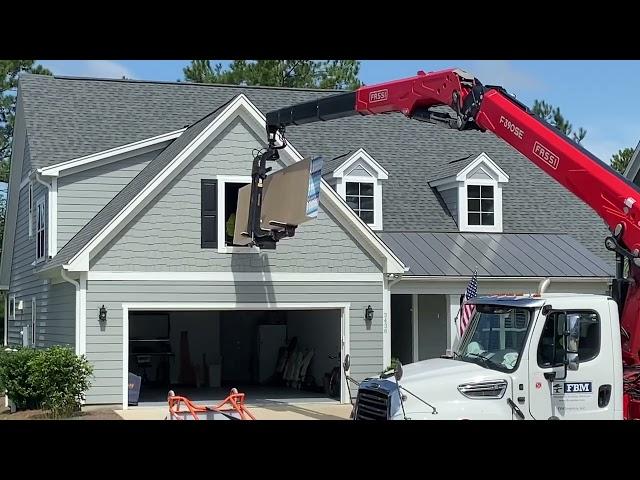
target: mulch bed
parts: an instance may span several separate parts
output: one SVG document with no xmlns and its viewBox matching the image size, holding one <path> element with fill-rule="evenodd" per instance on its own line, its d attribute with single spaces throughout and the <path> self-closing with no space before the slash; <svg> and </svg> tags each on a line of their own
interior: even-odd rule
<svg viewBox="0 0 640 480">
<path fill-rule="evenodd" d="M 10 409 L 4 407 L 4 397 L 0 395 L 0 420 L 50 420 L 42 410 L 35 410 L 19 411 L 14 413 L 10 413 Z M 93 410 L 80 412 L 64 420 L 123 420 L 123 418 L 110 409 L 97 409 Z"/>
</svg>

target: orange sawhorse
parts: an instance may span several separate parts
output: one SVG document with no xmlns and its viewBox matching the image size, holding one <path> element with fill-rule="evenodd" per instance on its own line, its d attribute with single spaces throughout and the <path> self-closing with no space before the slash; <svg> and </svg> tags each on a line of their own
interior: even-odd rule
<svg viewBox="0 0 640 480">
<path fill-rule="evenodd" d="M 168 399 L 170 419 L 175 420 L 184 420 L 188 419 L 199 420 L 203 417 L 206 419 L 216 419 L 217 416 L 222 416 L 226 419 L 239 420 L 255 420 L 254 415 L 244 406 L 245 398 L 245 393 L 238 393 L 237 389 L 233 388 L 230 393 L 224 400 L 214 407 L 199 405 L 194 403 L 186 397 L 178 396 L 172 391 L 169 392 Z"/>
</svg>

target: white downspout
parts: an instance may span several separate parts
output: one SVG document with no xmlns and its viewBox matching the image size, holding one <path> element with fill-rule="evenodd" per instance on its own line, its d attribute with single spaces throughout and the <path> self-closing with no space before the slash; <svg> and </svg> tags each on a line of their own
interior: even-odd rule
<svg viewBox="0 0 640 480">
<path fill-rule="evenodd" d="M 76 290 L 75 300 L 76 306 L 75 333 L 75 351 L 78 356 L 80 353 L 80 327 L 80 283 L 72 279 L 68 276 L 66 271 L 62 267 L 61 272 L 61 277 L 66 281 L 71 284 L 75 286 Z"/>
</svg>

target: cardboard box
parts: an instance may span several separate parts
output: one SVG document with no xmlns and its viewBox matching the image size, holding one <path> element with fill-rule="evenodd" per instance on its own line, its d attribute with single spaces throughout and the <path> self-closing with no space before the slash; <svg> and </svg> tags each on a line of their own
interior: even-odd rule
<svg viewBox="0 0 640 480">
<path fill-rule="evenodd" d="M 305 159 L 270 175 L 265 179 L 263 189 L 263 203 L 261 213 L 261 229 L 266 230 L 277 230 L 279 224 L 298 225 L 307 222 L 316 218 L 318 213 L 321 179 L 322 159 L 319 157 L 314 159 Z M 241 235 L 246 229 L 249 214 L 250 194 L 251 186 L 247 185 L 239 190 L 238 203 L 236 214 L 236 224 L 234 234 L 234 244 L 245 245 L 249 243 L 249 239 Z"/>
</svg>

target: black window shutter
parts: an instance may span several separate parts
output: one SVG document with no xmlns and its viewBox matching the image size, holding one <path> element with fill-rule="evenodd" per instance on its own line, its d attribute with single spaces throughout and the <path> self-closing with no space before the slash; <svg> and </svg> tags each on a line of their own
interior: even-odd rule
<svg viewBox="0 0 640 480">
<path fill-rule="evenodd" d="M 213 180 L 201 179 L 201 248 L 217 248 L 217 180 Z"/>
</svg>

